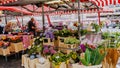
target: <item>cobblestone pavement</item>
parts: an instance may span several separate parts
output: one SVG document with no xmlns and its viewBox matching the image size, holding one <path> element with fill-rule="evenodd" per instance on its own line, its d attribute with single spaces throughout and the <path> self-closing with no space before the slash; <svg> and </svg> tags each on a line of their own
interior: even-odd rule
<svg viewBox="0 0 120 68">
<path fill-rule="evenodd" d="M 21 65 L 21 59 L 19 57 L 19 59 L 14 57 L 16 56 L 14 55 L 10 56 L 8 56 L 8 61 L 6 63 L 5 58 L 6 57 L 0 56 L 0 68 L 23 68 Z"/>
</svg>

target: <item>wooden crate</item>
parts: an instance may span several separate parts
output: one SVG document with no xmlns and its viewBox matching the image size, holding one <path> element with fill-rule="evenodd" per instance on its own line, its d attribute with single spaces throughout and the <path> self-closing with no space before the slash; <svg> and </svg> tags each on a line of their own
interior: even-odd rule
<svg viewBox="0 0 120 68">
<path fill-rule="evenodd" d="M 54 40 L 50 41 L 52 40 L 49 38 L 44 38 L 43 41 L 43 45 L 49 45 L 54 46 Z"/>
</svg>

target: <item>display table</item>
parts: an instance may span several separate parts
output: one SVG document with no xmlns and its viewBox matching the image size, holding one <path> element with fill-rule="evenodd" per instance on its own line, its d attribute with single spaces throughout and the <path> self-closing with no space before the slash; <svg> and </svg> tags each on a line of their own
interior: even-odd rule
<svg viewBox="0 0 120 68">
<path fill-rule="evenodd" d="M 27 57 L 29 55 L 26 54 L 24 55 L 22 55 L 22 66 L 24 66 L 24 68 L 50 68 L 50 63 L 47 59 L 46 62 L 44 64 L 40 64 L 38 58 L 34 59 L 29 59 L 31 58 Z"/>
<path fill-rule="evenodd" d="M 10 47 L 11 47 L 10 51 L 13 51 L 17 53 L 23 50 L 24 50 L 23 43 L 21 42 L 17 43 L 11 43 Z"/>
<path fill-rule="evenodd" d="M 72 64 L 72 68 L 101 68 L 103 66 L 101 65 L 97 65 L 91 66 L 87 66 L 76 64 Z"/>
<path fill-rule="evenodd" d="M 5 56 L 10 54 L 10 51 L 8 46 L 6 49 L 0 48 L 0 55 L 1 55 Z"/>
</svg>

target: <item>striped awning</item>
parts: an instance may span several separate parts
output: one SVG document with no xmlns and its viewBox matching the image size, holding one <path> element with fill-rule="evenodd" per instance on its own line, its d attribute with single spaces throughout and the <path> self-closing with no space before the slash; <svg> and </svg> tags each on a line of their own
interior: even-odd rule
<svg viewBox="0 0 120 68">
<path fill-rule="evenodd" d="M 116 5 L 120 4 L 120 0 L 88 0 L 90 1 L 97 5 L 98 6 L 102 7 L 112 5 Z"/>
<path fill-rule="evenodd" d="M 6 4 L 18 1 L 19 0 L 0 0 L 0 5 L 5 4 Z"/>
</svg>

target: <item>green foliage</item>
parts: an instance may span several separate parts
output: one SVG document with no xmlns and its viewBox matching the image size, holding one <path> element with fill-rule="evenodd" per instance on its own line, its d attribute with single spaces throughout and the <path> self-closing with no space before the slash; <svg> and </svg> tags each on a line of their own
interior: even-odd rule
<svg viewBox="0 0 120 68">
<path fill-rule="evenodd" d="M 79 56 L 77 52 L 70 52 L 70 54 L 68 54 L 68 56 L 70 59 L 70 63 L 78 63 L 79 61 L 79 57 L 78 59 Z"/>
<path fill-rule="evenodd" d="M 109 38 L 110 34 L 109 32 L 103 32 L 102 35 L 103 38 L 105 39 Z"/>
<path fill-rule="evenodd" d="M 35 37 L 34 43 L 31 48 L 31 49 L 28 50 L 28 54 L 30 55 L 34 53 L 40 53 L 41 52 L 43 48 L 42 43 L 42 38 L 41 40 L 38 36 L 36 39 Z"/>
<path fill-rule="evenodd" d="M 70 38 L 65 39 L 65 42 L 63 43 L 68 44 L 79 44 L 80 42 L 78 39 L 69 37 Z"/>
<path fill-rule="evenodd" d="M 80 30 L 80 32 L 81 36 L 85 35 L 89 32 L 85 29 L 84 29 Z"/>
<path fill-rule="evenodd" d="M 73 35 L 72 34 L 70 31 L 71 30 L 64 29 L 62 30 L 60 30 L 53 33 L 57 36 L 66 37 Z"/>
<path fill-rule="evenodd" d="M 96 33 L 100 31 L 100 25 L 99 25 L 95 23 L 90 24 L 92 25 L 95 30 Z"/>
<path fill-rule="evenodd" d="M 101 54 L 99 49 L 97 48 L 98 49 L 92 50 L 86 49 L 85 56 L 84 58 L 80 57 L 80 59 L 83 65 L 87 66 L 92 65 L 99 65 L 102 61 L 106 55 L 106 52 L 105 52 L 102 54 Z"/>
</svg>

